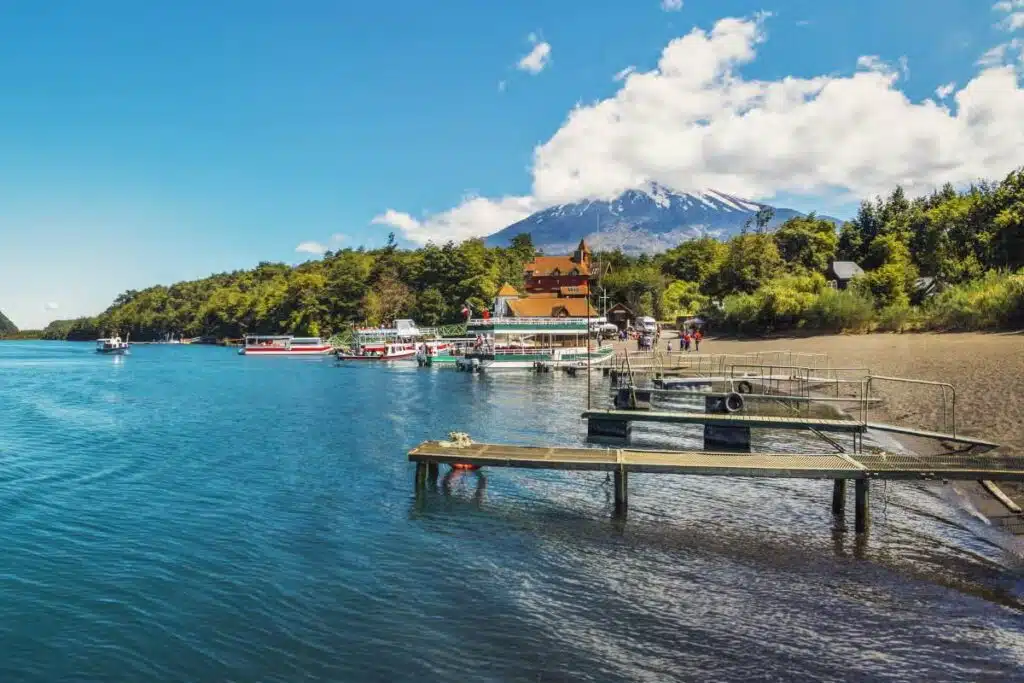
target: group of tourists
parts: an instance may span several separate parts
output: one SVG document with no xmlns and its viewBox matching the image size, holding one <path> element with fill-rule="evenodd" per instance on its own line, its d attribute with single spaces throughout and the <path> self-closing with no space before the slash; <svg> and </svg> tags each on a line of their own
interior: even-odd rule
<svg viewBox="0 0 1024 683">
<path fill-rule="evenodd" d="M 679 352 L 690 352 L 692 347 L 692 351 L 699 352 L 700 343 L 703 339 L 703 334 L 700 329 L 684 329 L 679 336 Z M 670 353 L 672 350 L 672 343 L 669 339 L 667 349 Z"/>
</svg>

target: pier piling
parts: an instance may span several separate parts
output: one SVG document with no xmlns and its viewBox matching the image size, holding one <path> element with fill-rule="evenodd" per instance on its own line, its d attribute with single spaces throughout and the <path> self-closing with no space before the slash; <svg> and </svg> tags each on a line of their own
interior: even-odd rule
<svg viewBox="0 0 1024 683">
<path fill-rule="evenodd" d="M 836 479 L 834 481 L 832 503 L 832 511 L 833 515 L 840 516 L 844 515 L 845 511 L 847 484 L 845 479 Z"/>
<path fill-rule="evenodd" d="M 631 422 L 626 421 L 590 419 L 588 422 L 588 438 L 595 441 L 609 440 L 614 443 L 622 441 L 628 441 L 631 435 Z"/>
<path fill-rule="evenodd" d="M 623 513 L 628 507 L 628 473 L 625 469 L 620 467 L 614 471 L 614 486 L 615 508 L 616 513 Z"/>
<path fill-rule="evenodd" d="M 858 533 L 865 533 L 869 530 L 870 524 L 870 480 L 866 479 L 855 479 L 855 531 Z"/>
</svg>

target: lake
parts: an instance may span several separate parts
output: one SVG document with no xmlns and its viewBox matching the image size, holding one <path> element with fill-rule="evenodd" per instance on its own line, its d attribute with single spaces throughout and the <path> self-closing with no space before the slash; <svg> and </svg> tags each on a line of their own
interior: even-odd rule
<svg viewBox="0 0 1024 683">
<path fill-rule="evenodd" d="M 1024 561 L 1008 539 L 959 506 L 950 487 L 903 484 L 875 485 L 873 533 L 866 539 L 834 529 L 829 509 L 832 482 L 632 475 L 628 520 L 611 518 L 611 487 L 604 474 L 493 469 L 447 476 L 436 490 L 416 496 L 408 448 L 456 429 L 479 441 L 581 445 L 587 379 L 559 374 L 483 376 L 405 364 L 341 366 L 329 359 L 240 357 L 232 348 L 136 345 L 128 357 L 99 357 L 88 343 L 3 342 L 0 351 L 0 680 L 21 683 L 72 681 L 503 681 L 1008 680 L 1024 675 Z M 699 445 L 699 432 L 637 425 L 633 434 L 640 445 Z M 799 449 L 794 437 L 758 432 L 761 445 Z M 607 396 L 607 380 L 594 377 L 594 396 Z"/>
</svg>

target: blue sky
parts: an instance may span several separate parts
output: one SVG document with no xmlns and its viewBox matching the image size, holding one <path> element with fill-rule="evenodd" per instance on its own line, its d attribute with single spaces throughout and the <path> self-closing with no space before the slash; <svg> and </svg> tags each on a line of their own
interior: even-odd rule
<svg viewBox="0 0 1024 683">
<path fill-rule="evenodd" d="M 21 327 L 41 326 L 50 319 L 97 313 L 121 291 L 253 265 L 262 260 L 294 262 L 310 257 L 295 248 L 307 240 L 329 246 L 381 245 L 392 227 L 372 220 L 390 208 L 421 221 L 457 206 L 470 194 L 489 198 L 532 196 L 534 148 L 552 139 L 574 106 L 612 98 L 625 86 L 612 76 L 627 67 L 650 72 L 669 43 L 697 27 L 709 32 L 722 17 L 750 17 L 767 10 L 755 56 L 736 67 L 745 79 L 763 81 L 853 74 L 860 56 L 875 55 L 900 74 L 894 87 L 915 103 L 930 98 L 946 82 L 961 88 L 979 74 L 978 58 L 996 46 L 1005 45 L 1001 60 L 1016 60 L 1010 27 L 997 25 L 1015 8 L 995 9 L 980 0 L 861 0 L 854 2 L 686 0 L 679 11 L 663 11 L 660 0 L 395 1 L 380 3 L 262 0 L 149 2 L 98 0 L 87 3 L 5 2 L 0 49 L 0 159 L 0 308 Z M 745 179 L 724 191 L 752 189 L 798 208 L 847 213 L 859 187 L 839 173 L 826 190 L 794 191 Z M 517 61 L 543 42 L 551 57 L 537 73 L 517 68 Z M 552 163 L 564 165 L 570 146 Z"/>
</svg>

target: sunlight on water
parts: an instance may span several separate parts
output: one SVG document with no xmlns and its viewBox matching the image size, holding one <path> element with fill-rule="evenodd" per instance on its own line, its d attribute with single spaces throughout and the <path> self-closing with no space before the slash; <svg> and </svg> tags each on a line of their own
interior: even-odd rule
<svg viewBox="0 0 1024 683">
<path fill-rule="evenodd" d="M 586 378 L 551 374 L 478 375 L 405 366 L 339 366 L 330 359 L 243 358 L 226 348 L 139 345 L 125 358 L 98 357 L 87 344 L 5 343 L 0 345 L 0 532 L 5 543 L 0 598 L 0 681 L 354 681 L 975 680 L 1019 677 L 1024 671 L 1024 562 L 1008 541 L 956 506 L 941 485 L 892 484 L 875 487 L 875 527 L 867 540 L 834 530 L 829 510 L 830 482 L 632 475 L 628 521 L 611 518 L 611 487 L 604 474 L 494 469 L 445 475 L 434 490 L 415 493 L 408 448 L 458 428 L 479 441 L 583 445 Z M 654 447 L 701 447 L 700 428 L 636 426 L 634 443 Z M 755 448 L 806 449 L 805 436 L 756 431 Z M 610 396 L 607 380 L 594 378 L 594 401 Z"/>
</svg>

